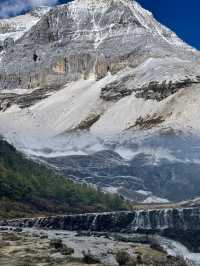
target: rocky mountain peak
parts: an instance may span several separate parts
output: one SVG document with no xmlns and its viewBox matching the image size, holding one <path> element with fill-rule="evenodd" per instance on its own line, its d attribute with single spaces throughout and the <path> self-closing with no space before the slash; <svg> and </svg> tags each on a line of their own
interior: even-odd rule
<svg viewBox="0 0 200 266">
<path fill-rule="evenodd" d="M 27 14 L 0 20 L 0 42 L 4 42 L 7 38 L 11 38 L 15 41 L 22 37 L 25 33 L 33 27 L 40 19 L 43 16 L 50 10 L 50 8 L 46 6 L 42 6 L 36 8 L 29 12 Z M 3 45 L 3 43 L 1 43 L 1 48 Z"/>
<path fill-rule="evenodd" d="M 102 1 L 90 0 L 76 0 L 65 5 L 58 6 L 52 9 L 48 13 L 46 8 L 34 11 L 32 14 L 47 14 L 40 19 L 35 17 L 35 22 L 31 24 L 30 31 L 26 27 L 23 32 L 25 33 L 15 45 L 15 49 L 6 49 L 6 53 L 2 58 L 2 62 L 0 71 L 4 73 L 3 84 L 0 80 L 0 86 L 6 88 L 19 87 L 28 88 L 38 86 L 53 86 L 62 85 L 69 81 L 95 76 L 97 80 L 106 76 L 108 72 L 113 74 L 127 67 L 134 68 L 150 57 L 155 58 L 169 56 L 187 59 L 194 57 L 196 52 L 190 47 L 183 42 L 172 32 L 158 23 L 153 17 L 151 13 L 143 9 L 137 2 L 129 0 L 106 0 Z M 13 74 L 12 82 L 6 77 Z M 16 77 L 16 73 L 20 73 L 20 78 Z M 6 45 L 10 48 L 14 45 Z M 100 55 L 103 59 L 99 60 Z M 33 59 L 38 58 L 37 62 Z"/>
<path fill-rule="evenodd" d="M 72 13 L 74 17 L 78 16 L 78 21 L 80 21 L 80 15 L 85 16 L 93 15 L 94 29 L 97 29 L 97 26 L 101 26 L 101 21 L 103 24 L 104 17 L 110 15 L 109 19 L 107 18 L 106 24 L 111 28 L 118 24 L 123 25 L 125 27 L 129 26 L 130 27 L 134 25 L 141 28 L 145 31 L 152 35 L 159 37 L 165 41 L 170 43 L 176 46 L 186 46 L 175 34 L 155 20 L 151 12 L 144 9 L 140 4 L 135 1 L 129 0 L 105 0 L 101 1 L 93 0 L 75 0 L 69 4 L 70 9 L 73 10 Z M 115 27 L 117 28 L 120 26 L 118 25 Z"/>
</svg>

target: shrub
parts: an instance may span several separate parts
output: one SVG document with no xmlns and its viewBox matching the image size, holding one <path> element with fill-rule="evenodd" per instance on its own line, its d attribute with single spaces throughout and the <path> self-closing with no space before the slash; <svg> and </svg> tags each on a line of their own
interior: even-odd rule
<svg viewBox="0 0 200 266">
<path fill-rule="evenodd" d="M 122 251 L 118 251 L 118 253 L 116 255 L 116 260 L 119 264 L 120 266 L 124 266 L 129 265 L 131 258 L 131 257 L 128 252 L 121 250 Z"/>
</svg>

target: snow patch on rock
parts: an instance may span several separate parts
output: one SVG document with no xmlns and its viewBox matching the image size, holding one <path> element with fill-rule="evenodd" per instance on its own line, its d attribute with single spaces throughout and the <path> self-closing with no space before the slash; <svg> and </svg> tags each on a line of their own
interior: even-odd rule
<svg viewBox="0 0 200 266">
<path fill-rule="evenodd" d="M 1 19 L 0 22 L 0 41 L 4 41 L 7 38 L 13 38 L 15 41 L 19 39 L 39 21 L 41 17 L 47 13 L 50 9 L 49 7 L 41 7 L 36 9 L 29 13 L 15 17 L 6 19 Z"/>
<path fill-rule="evenodd" d="M 165 203 L 169 203 L 169 200 L 154 196 L 150 196 L 146 198 L 143 202 L 145 204 L 162 203 L 163 205 Z"/>
</svg>

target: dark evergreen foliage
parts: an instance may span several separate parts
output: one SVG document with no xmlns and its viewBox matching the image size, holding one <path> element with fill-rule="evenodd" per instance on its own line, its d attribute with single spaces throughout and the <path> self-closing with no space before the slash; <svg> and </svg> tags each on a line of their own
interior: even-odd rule
<svg viewBox="0 0 200 266">
<path fill-rule="evenodd" d="M 118 196 L 106 194 L 89 186 L 86 184 L 78 184 L 61 176 L 51 169 L 41 163 L 35 162 L 27 158 L 4 140 L 0 140 L 0 216 L 16 216 L 21 212 L 20 216 L 28 214 L 47 213 L 57 214 L 60 213 L 75 213 L 117 210 L 127 209 L 126 203 Z"/>
</svg>

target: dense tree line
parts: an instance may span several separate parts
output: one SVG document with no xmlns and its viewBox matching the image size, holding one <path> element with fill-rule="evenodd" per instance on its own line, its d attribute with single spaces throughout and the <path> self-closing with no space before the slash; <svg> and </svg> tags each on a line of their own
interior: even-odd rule
<svg viewBox="0 0 200 266">
<path fill-rule="evenodd" d="M 14 216 L 30 214 L 34 215 L 38 213 L 52 214 L 71 213 L 118 210 L 123 210 L 128 208 L 128 204 L 116 195 L 106 194 L 89 186 L 86 184 L 78 184 L 61 176 L 51 169 L 44 165 L 38 162 L 35 162 L 27 158 L 4 140 L 0 140 L 0 206 L 0 216 Z"/>
</svg>

